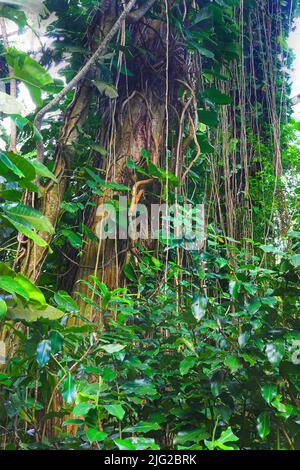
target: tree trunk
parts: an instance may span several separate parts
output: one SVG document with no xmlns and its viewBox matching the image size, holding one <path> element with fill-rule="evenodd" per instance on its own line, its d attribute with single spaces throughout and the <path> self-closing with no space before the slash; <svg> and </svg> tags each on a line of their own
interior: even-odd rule
<svg viewBox="0 0 300 470">
<path fill-rule="evenodd" d="M 160 90 L 149 84 L 146 97 L 142 91 L 134 90 L 128 99 L 119 101 L 115 115 L 119 117 L 118 122 L 112 131 L 109 140 L 114 142 L 113 147 L 105 163 L 104 168 L 107 181 L 111 181 L 132 187 L 128 197 L 130 206 L 134 197 L 137 204 L 135 190 L 138 176 L 128 169 L 127 164 L 128 158 L 137 163 L 142 163 L 142 149 L 147 150 L 153 163 L 157 166 L 163 141 L 165 116 L 165 107 Z M 128 240 L 99 239 L 97 243 L 88 239 L 84 249 L 84 254 L 77 276 L 78 280 L 88 280 L 90 275 L 95 275 L 110 289 L 122 286 L 124 282 L 122 271 L 122 267 L 126 258 L 126 252 L 130 245 Z M 96 235 L 97 228 L 101 222 L 101 216 L 97 208 L 113 198 L 113 190 L 107 189 L 105 194 L 97 199 L 90 227 Z M 76 284 L 75 288 L 83 295 L 88 297 L 89 288 L 84 284 Z M 147 189 L 152 183 L 148 180 L 149 186 L 139 183 L 139 190 Z M 85 308 L 79 298 L 83 313 L 87 313 L 89 307 Z M 142 198 L 140 202 L 147 203 Z"/>
</svg>

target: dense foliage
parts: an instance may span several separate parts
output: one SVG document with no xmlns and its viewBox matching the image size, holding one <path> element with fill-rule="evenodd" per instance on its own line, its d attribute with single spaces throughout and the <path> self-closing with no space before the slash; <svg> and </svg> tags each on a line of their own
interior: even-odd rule
<svg viewBox="0 0 300 470">
<path fill-rule="evenodd" d="M 78 0 L 0 1 L 2 33 L 0 111 L 5 118 L 1 129 L 0 178 L 1 261 L 0 266 L 0 323 L 8 359 L 0 371 L 0 441 L 3 449 L 190 449 L 221 450 L 244 449 L 291 450 L 300 449 L 300 326 L 299 322 L 300 214 L 298 124 L 292 117 L 289 76 L 293 56 L 286 42 L 299 6 L 292 0 L 209 0 L 138 1 L 85 75 L 82 71 L 123 11 L 121 1 Z M 139 203 L 205 203 L 207 237 L 202 250 L 186 251 L 186 239 L 169 239 L 161 232 L 158 241 L 99 241 L 96 235 L 98 205 L 109 200 L 121 221 L 118 195 L 128 195 L 130 208 Z M 24 52 L 10 45 L 5 26 L 8 19 L 25 35 L 33 12 L 39 12 L 49 24 L 38 50 Z M 27 89 L 39 113 L 26 114 L 22 105 L 20 83 Z M 170 218 L 173 227 L 184 219 L 185 213 Z M 74 87 L 65 87 L 80 72 Z"/>
</svg>

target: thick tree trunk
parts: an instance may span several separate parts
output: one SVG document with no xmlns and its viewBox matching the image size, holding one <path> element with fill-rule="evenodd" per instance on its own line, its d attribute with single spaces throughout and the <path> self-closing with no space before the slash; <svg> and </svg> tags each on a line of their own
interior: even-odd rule
<svg viewBox="0 0 300 470">
<path fill-rule="evenodd" d="M 146 97 L 142 92 L 134 90 L 129 99 L 123 100 L 119 103 L 115 115 L 120 117 L 114 132 L 115 143 L 104 168 L 107 181 L 111 181 L 132 187 L 128 195 L 128 207 L 132 202 L 137 196 L 135 191 L 138 176 L 128 169 L 127 164 L 128 158 L 137 163 L 142 163 L 142 149 L 147 150 L 153 163 L 157 166 L 164 136 L 165 106 L 159 89 L 151 89 L 150 83 Z M 126 253 L 130 246 L 130 240 L 117 240 L 109 239 L 103 240 L 99 239 L 98 242 L 88 240 L 85 246 L 84 253 L 77 276 L 78 280 L 88 280 L 90 275 L 95 275 L 111 289 L 122 286 L 124 281 L 122 273 L 122 268 L 126 257 Z M 114 196 L 112 190 L 107 190 L 104 195 L 97 199 L 90 229 L 96 234 L 101 223 L 101 217 L 96 209 Z M 87 298 L 91 293 L 86 285 L 78 282 L 74 288 Z M 151 188 L 152 181 L 147 180 L 144 185 L 139 182 L 139 191 Z M 90 307 L 85 307 L 79 298 L 83 313 L 89 315 Z M 147 203 L 146 199 L 141 199 L 140 203 Z"/>
<path fill-rule="evenodd" d="M 65 171 L 72 162 L 73 152 L 73 148 L 78 136 L 78 127 L 83 125 L 88 114 L 91 99 L 96 89 L 91 82 L 93 71 L 79 85 L 74 95 L 74 97 L 66 112 L 63 126 L 61 130 L 55 154 L 55 164 L 54 173 L 57 179 L 57 183 L 51 181 L 44 190 L 40 210 L 47 217 L 55 228 L 61 212 L 61 205 L 66 187 Z M 18 259 L 20 259 L 20 270 L 30 279 L 35 282 L 38 278 L 48 253 L 48 247 L 40 247 L 36 245 L 29 240 L 26 240 L 19 254 Z M 116 17 L 116 9 L 112 4 L 116 2 L 111 2 L 109 6 L 100 14 L 96 14 L 90 30 L 87 34 L 88 49 L 93 52 L 98 48 L 99 42 L 107 35 L 115 21 Z M 52 235 L 42 233 L 43 238 L 50 244 Z"/>
<path fill-rule="evenodd" d="M 166 67 L 167 55 L 165 13 L 162 20 L 148 20 L 141 25 L 134 25 L 131 30 L 131 36 L 135 49 L 134 60 L 126 60 L 126 65 L 135 75 L 131 77 L 121 78 L 119 85 L 119 95 L 114 112 L 110 116 L 110 122 L 104 125 L 110 129 L 109 137 L 99 142 L 108 148 L 108 156 L 101 166 L 107 181 L 126 185 L 131 188 L 128 194 L 128 207 L 137 202 L 147 204 L 144 191 L 151 190 L 153 183 L 149 177 L 134 173 L 127 166 L 128 158 L 146 168 L 145 161 L 142 157 L 142 148 L 147 151 L 151 162 L 155 165 L 164 167 L 165 157 L 164 145 L 166 116 Z M 81 296 L 78 300 L 83 314 L 92 319 L 97 319 L 97 314 L 91 306 L 87 306 L 82 300 L 82 296 L 91 297 L 91 291 L 87 285 L 78 281 L 83 280 L 89 280 L 89 276 L 94 275 L 110 289 L 122 286 L 124 282 L 122 269 L 132 246 L 131 240 L 107 240 L 95 242 L 87 239 L 84 249 L 84 254 L 77 275 L 77 280 L 74 290 L 80 292 Z M 183 78 L 180 62 L 180 55 L 171 57 L 171 51 L 168 58 L 169 66 L 169 75 L 172 88 L 168 94 L 168 108 L 177 106 L 177 95 L 174 91 L 178 86 L 176 78 Z M 95 209 L 89 224 L 94 234 L 101 223 L 97 209 L 101 205 L 113 197 L 113 190 L 107 190 L 104 195 L 95 201 Z M 152 59 L 146 59 L 146 55 L 138 53 L 139 47 L 151 51 Z M 174 47 L 174 43 L 170 43 L 168 48 Z"/>
</svg>

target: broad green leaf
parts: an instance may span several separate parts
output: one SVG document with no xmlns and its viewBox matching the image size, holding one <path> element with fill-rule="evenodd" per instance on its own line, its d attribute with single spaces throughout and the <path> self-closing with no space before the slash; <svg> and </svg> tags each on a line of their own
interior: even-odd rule
<svg viewBox="0 0 300 470">
<path fill-rule="evenodd" d="M 72 246 L 77 249 L 81 248 L 81 247 L 83 243 L 82 237 L 77 234 L 71 230 L 67 229 L 62 229 L 64 230 L 61 230 L 62 235 L 64 235 L 68 240 L 71 245 Z"/>
<path fill-rule="evenodd" d="M 6 52 L 5 57 L 8 63 L 13 70 L 15 76 L 25 84 L 29 91 L 33 100 L 37 106 L 42 106 L 41 90 L 45 88 L 54 81 L 49 74 L 40 64 L 23 52 L 10 47 Z M 12 114 L 21 114 L 23 113 L 16 110 Z"/>
<path fill-rule="evenodd" d="M 197 321 L 199 321 L 205 316 L 207 308 L 208 302 L 207 297 L 204 295 L 195 295 L 193 299 L 192 306 L 192 311 L 193 315 Z"/>
<path fill-rule="evenodd" d="M 297 268 L 298 267 L 300 266 L 300 254 L 294 254 L 296 255 L 291 255 L 290 257 L 290 261 L 293 266 Z"/>
<path fill-rule="evenodd" d="M 76 385 L 73 377 L 71 373 L 68 373 L 67 377 L 64 380 L 62 384 L 62 395 L 64 400 L 66 404 L 70 405 L 71 404 L 75 401 L 77 394 Z M 76 416 L 75 414 L 74 412 L 74 416 Z"/>
<path fill-rule="evenodd" d="M 49 339 L 51 343 L 51 345 L 52 353 L 55 354 L 61 351 L 63 346 L 64 338 L 64 336 L 60 333 L 57 331 L 51 331 L 49 335 Z"/>
<path fill-rule="evenodd" d="M 229 443 L 238 441 L 239 439 L 232 431 L 231 427 L 228 427 L 227 430 L 223 431 L 221 434 L 220 438 L 214 441 L 209 441 L 205 440 L 206 445 L 209 450 L 213 450 L 216 448 L 218 448 L 222 450 L 235 450 L 235 446 L 226 445 Z"/>
<path fill-rule="evenodd" d="M 85 424 L 84 420 L 80 419 L 69 419 L 67 420 L 62 423 L 62 426 L 66 426 L 73 425 L 80 426 Z"/>
<path fill-rule="evenodd" d="M 206 428 L 201 424 L 198 429 L 196 429 L 185 431 L 180 431 L 175 438 L 174 442 L 177 444 L 184 444 L 189 442 L 193 442 L 197 443 L 208 437 L 208 434 Z"/>
<path fill-rule="evenodd" d="M 67 292 L 60 290 L 61 291 L 57 291 L 54 295 L 54 299 L 58 306 L 60 308 L 65 311 L 67 311 L 73 313 L 78 311 L 78 306 L 77 304 Z"/>
<path fill-rule="evenodd" d="M 109 354 L 111 354 L 119 352 L 125 348 L 126 348 L 126 345 L 117 344 L 116 342 L 115 344 L 111 343 L 113 344 L 108 344 L 100 346 L 100 349 L 102 349 Z"/>
<path fill-rule="evenodd" d="M 1 289 L 11 294 L 17 294 L 24 298 L 24 299 L 29 300 L 30 298 L 29 294 L 25 288 L 16 281 L 13 277 L 9 276 L 0 276 L 0 289 Z"/>
<path fill-rule="evenodd" d="M 19 168 L 11 161 L 7 155 L 0 151 L 0 161 L 10 170 L 16 175 L 21 178 L 22 178 L 25 176 Z M 1 175 L 5 177 L 5 174 Z"/>
<path fill-rule="evenodd" d="M 28 160 L 24 157 L 22 155 L 10 152 L 4 152 L 5 154 L 16 167 L 21 171 L 24 176 L 19 182 L 19 186 L 24 187 L 21 185 L 25 185 L 28 180 L 28 183 L 32 181 L 36 178 L 36 172 L 34 167 L 29 160 Z"/>
<path fill-rule="evenodd" d="M 199 110 L 199 121 L 209 127 L 216 127 L 218 123 L 218 116 L 216 112 L 212 111 L 203 110 Z"/>
<path fill-rule="evenodd" d="M 13 301 L 8 303 L 8 310 L 7 317 L 12 320 L 23 320 L 29 322 L 34 322 L 40 320 L 38 319 L 58 320 L 63 317 L 65 313 L 61 311 L 50 305 L 47 305 L 41 308 L 37 308 L 36 304 L 32 304 L 30 303 L 25 306 L 19 301 L 14 303 Z"/>
<path fill-rule="evenodd" d="M 218 105 L 227 105 L 231 104 L 231 100 L 230 96 L 227 95 L 214 88 L 211 88 L 206 91 L 206 95 L 209 99 L 209 100 Z"/>
<path fill-rule="evenodd" d="M 97 152 L 101 154 L 99 155 L 106 156 L 108 152 L 107 151 L 106 149 L 98 144 L 92 144 L 91 147 L 91 149 L 95 150 Z"/>
<path fill-rule="evenodd" d="M 261 245 L 260 248 L 262 250 L 266 253 L 270 253 L 278 255 L 283 255 L 284 253 L 278 248 L 272 245 Z"/>
<path fill-rule="evenodd" d="M 25 26 L 27 21 L 24 12 L 20 10 L 13 8 L 10 7 L 6 5 L 1 5 L 0 8 L 0 17 L 6 18 L 12 21 L 18 25 L 19 27 L 23 27 Z"/>
<path fill-rule="evenodd" d="M 274 384 L 266 384 L 262 386 L 261 391 L 262 396 L 266 402 L 270 405 L 271 405 L 271 403 L 276 396 L 277 394 L 277 386 Z"/>
<path fill-rule="evenodd" d="M 86 402 L 76 404 L 73 410 L 73 413 L 75 417 L 82 416 L 86 416 L 89 412 L 89 411 L 95 407 L 94 405 Z"/>
<path fill-rule="evenodd" d="M 5 203 L 0 206 L 10 218 L 18 217 L 18 220 L 22 219 L 28 223 L 37 230 L 48 233 L 52 234 L 54 233 L 54 229 L 48 218 L 43 215 L 38 211 L 30 206 L 19 203 Z"/>
<path fill-rule="evenodd" d="M 120 421 L 123 420 L 125 413 L 125 411 L 122 405 L 116 404 L 112 405 L 105 405 L 104 407 L 109 414 L 113 416 L 118 418 Z"/>
<path fill-rule="evenodd" d="M 38 15 L 44 16 L 49 12 L 44 4 L 46 0 L 0 0 L 0 3 L 9 4 L 16 6 L 25 11 L 30 11 L 35 14 Z"/>
<path fill-rule="evenodd" d="M 118 438 L 113 440 L 119 449 L 120 450 L 148 450 L 146 449 L 155 450 L 159 450 L 158 446 L 153 439 L 137 437 L 132 437 L 134 438 L 120 439 Z"/>
<path fill-rule="evenodd" d="M 257 430 L 260 437 L 261 438 L 263 439 L 267 437 L 270 433 L 270 416 L 268 413 L 264 412 L 259 415 L 257 419 Z"/>
<path fill-rule="evenodd" d="M 61 208 L 66 211 L 73 214 L 77 213 L 78 211 L 81 207 L 79 204 L 68 202 L 65 201 L 61 203 Z"/>
<path fill-rule="evenodd" d="M 48 178 L 55 182 L 57 182 L 57 178 L 56 177 L 43 163 L 36 159 L 29 159 L 30 163 L 32 164 L 36 171 L 36 173 L 38 176 Z"/>
<path fill-rule="evenodd" d="M 107 433 L 100 431 L 94 428 L 88 428 L 88 429 L 86 433 L 88 439 L 91 443 L 96 442 L 100 442 L 104 440 L 105 440 L 108 435 Z"/>
<path fill-rule="evenodd" d="M 160 429 L 160 425 L 158 423 L 146 422 L 141 421 L 133 426 L 129 426 L 125 428 L 124 428 L 123 432 L 134 433 L 141 433 L 141 434 L 150 432 L 151 431 L 159 430 Z"/>
<path fill-rule="evenodd" d="M 95 80 L 94 82 L 93 80 L 94 85 L 97 87 L 100 92 L 104 94 L 111 99 L 114 99 L 118 97 L 118 92 L 115 86 L 111 84 L 99 80 Z"/>
<path fill-rule="evenodd" d="M 284 355 L 284 344 L 281 342 L 277 341 L 277 342 L 267 344 L 266 349 L 265 349 L 267 357 L 270 363 L 274 366 L 278 366 L 282 360 Z"/>
<path fill-rule="evenodd" d="M 102 372 L 102 376 L 103 380 L 107 381 L 111 381 L 115 379 L 117 375 L 115 371 L 105 366 Z"/>
<path fill-rule="evenodd" d="M 1 214 L 1 217 L 9 222 L 18 230 L 18 232 L 22 233 L 27 237 L 33 240 L 38 246 L 45 247 L 48 245 L 46 241 L 35 232 L 34 230 L 25 220 L 18 217 L 6 215 Z"/>
<path fill-rule="evenodd" d="M 189 356 L 187 357 L 181 361 L 180 366 L 180 371 L 181 375 L 186 375 L 195 364 L 196 362 L 196 358 L 192 356 Z"/>
<path fill-rule="evenodd" d="M 0 299 L 0 321 L 4 318 L 7 312 L 7 305 L 5 301 L 1 298 Z"/>
<path fill-rule="evenodd" d="M 48 340 L 43 340 L 37 344 L 36 356 L 38 364 L 42 367 L 46 365 L 49 360 L 51 356 L 51 342 Z"/>
<path fill-rule="evenodd" d="M 25 289 L 29 297 L 31 302 L 35 302 L 41 306 L 46 306 L 47 304 L 46 300 L 43 294 L 40 289 L 35 286 L 29 279 L 19 272 L 15 277 L 15 281 L 17 281 L 20 286 Z"/>
<path fill-rule="evenodd" d="M 233 373 L 234 373 L 239 369 L 243 366 L 242 365 L 237 357 L 232 355 L 227 355 L 224 361 L 224 365 L 228 367 L 231 371 Z"/>
<path fill-rule="evenodd" d="M 229 283 L 229 291 L 233 299 L 236 300 L 238 299 L 238 295 L 240 287 L 240 282 L 235 280 L 231 280 Z"/>
</svg>

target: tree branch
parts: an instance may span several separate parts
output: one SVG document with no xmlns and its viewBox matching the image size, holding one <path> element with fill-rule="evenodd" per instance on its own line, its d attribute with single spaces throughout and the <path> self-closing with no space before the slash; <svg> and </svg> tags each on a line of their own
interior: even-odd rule
<svg viewBox="0 0 300 470">
<path fill-rule="evenodd" d="M 126 7 L 101 43 L 98 48 L 92 56 L 82 68 L 68 84 L 57 94 L 55 98 L 51 101 L 38 112 L 35 118 L 34 123 L 37 129 L 40 130 L 44 116 L 56 106 L 66 94 L 76 86 L 87 74 L 96 62 L 100 56 L 105 50 L 107 46 L 117 32 L 120 28 L 122 23 L 137 3 L 137 0 L 130 0 Z M 39 160 L 42 161 L 43 159 L 44 148 L 43 147 L 43 142 L 39 142 L 37 146 L 37 155 Z"/>
<path fill-rule="evenodd" d="M 149 10 L 154 4 L 156 0 L 146 0 L 144 4 L 139 9 L 135 11 L 130 13 L 128 16 L 128 20 L 132 22 L 138 22 Z"/>
</svg>

